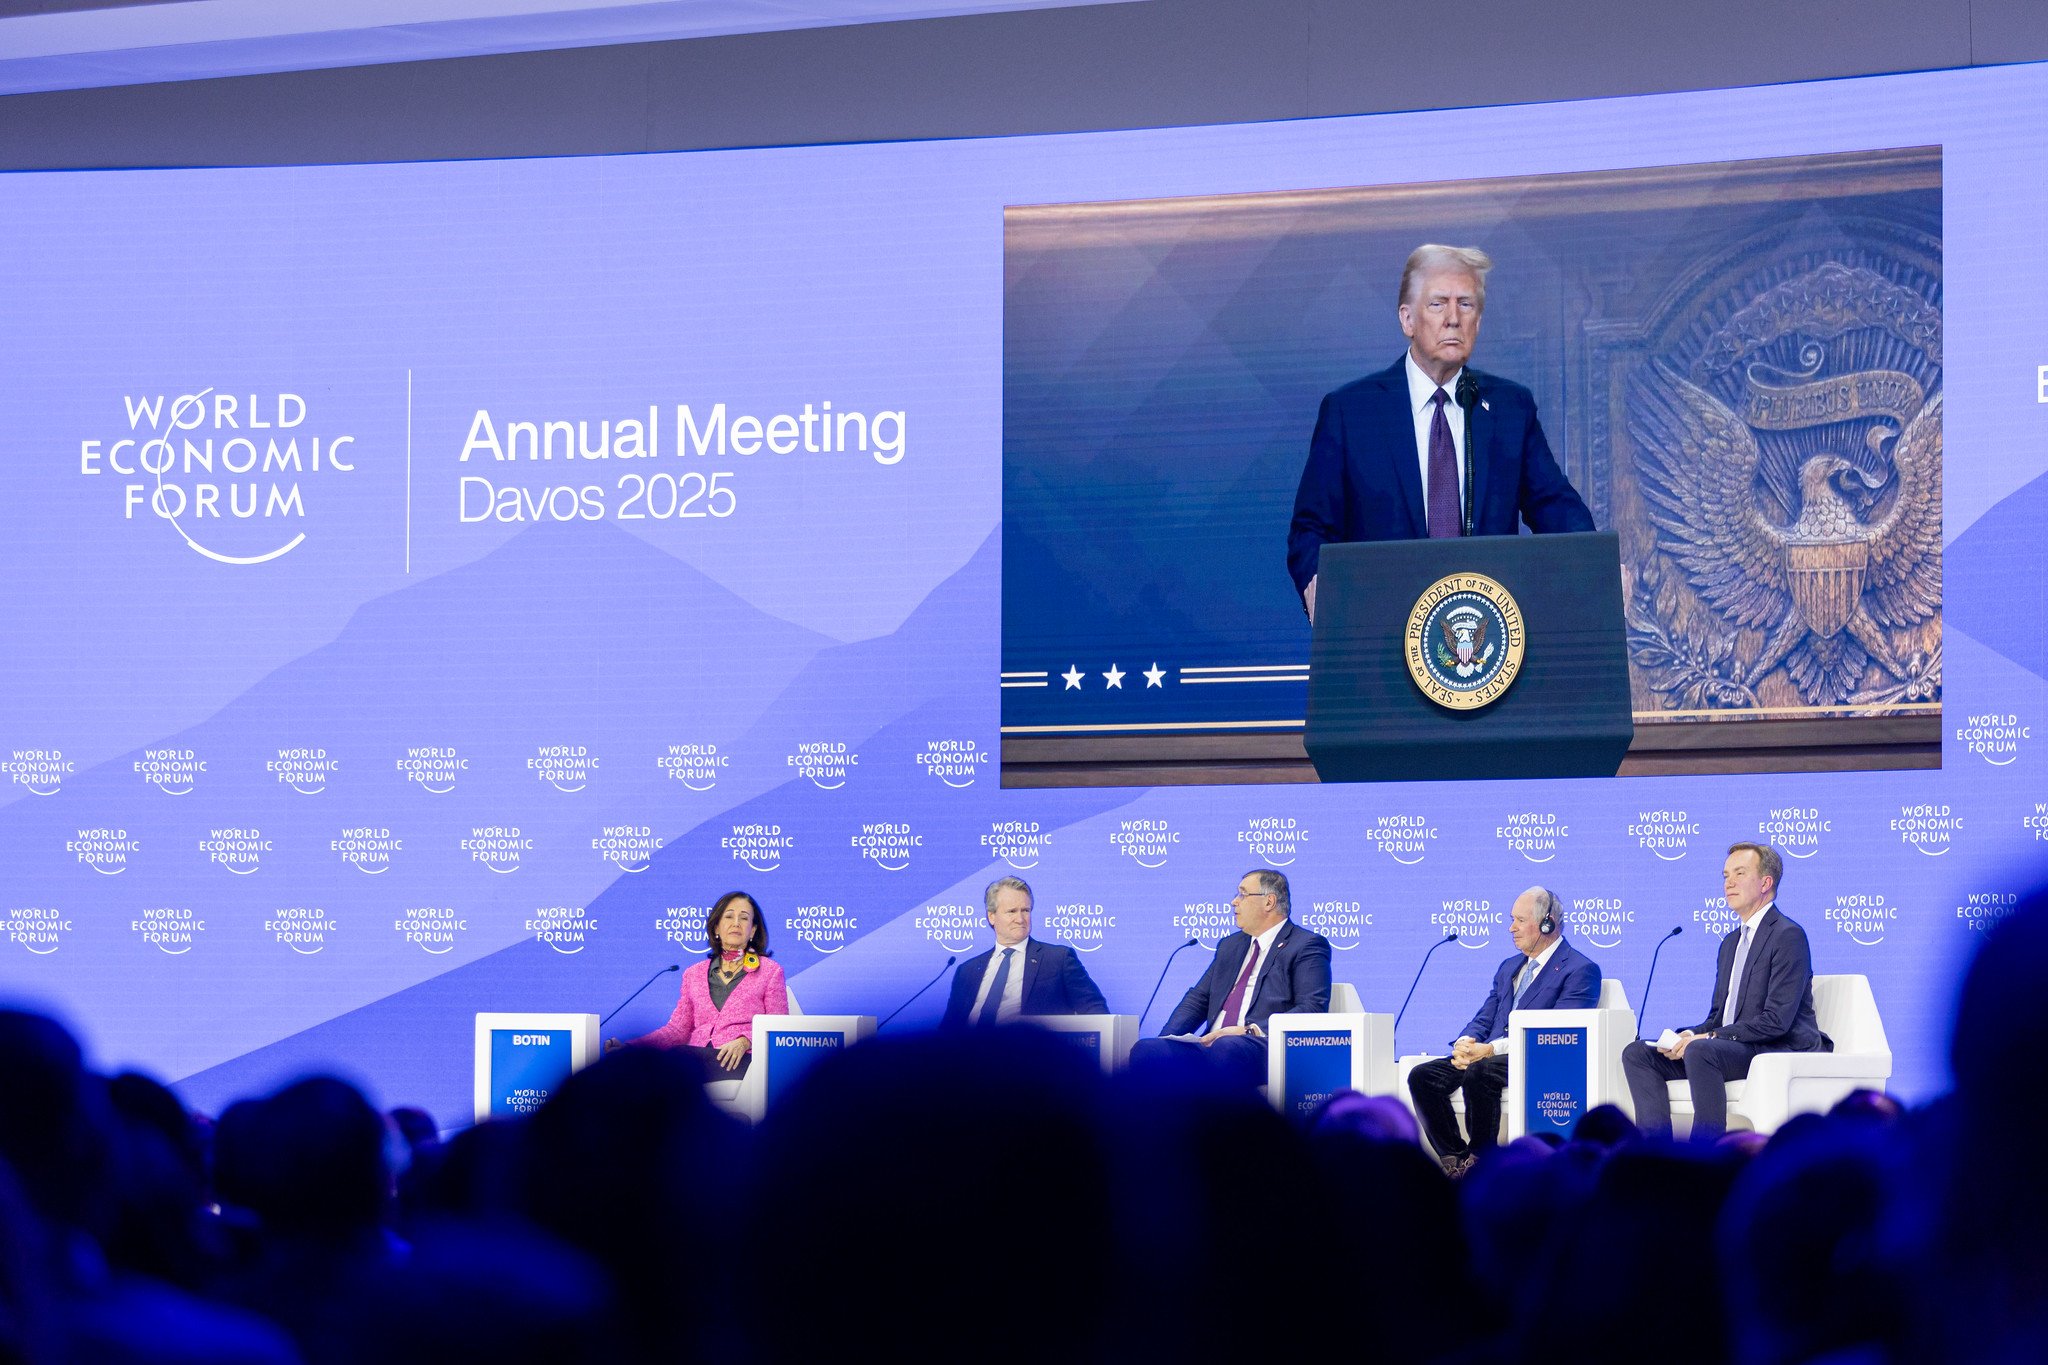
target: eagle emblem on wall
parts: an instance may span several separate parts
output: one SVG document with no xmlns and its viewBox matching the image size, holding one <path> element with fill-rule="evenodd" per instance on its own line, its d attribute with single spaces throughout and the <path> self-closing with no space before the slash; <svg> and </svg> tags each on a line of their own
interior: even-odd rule
<svg viewBox="0 0 2048 1365">
<path fill-rule="evenodd" d="M 1805 706 L 1875 707 L 1939 698 L 1940 686 L 1942 408 L 1939 308 L 1917 291 L 1869 268 L 1831 261 L 1778 283 L 1731 311 L 1706 337 L 1690 366 L 1652 357 L 1629 384 L 1627 422 L 1657 561 L 1640 565 L 1628 610 L 1632 656 L 1662 694 L 1680 706 L 1760 707 L 1767 680 L 1781 671 Z"/>
</svg>

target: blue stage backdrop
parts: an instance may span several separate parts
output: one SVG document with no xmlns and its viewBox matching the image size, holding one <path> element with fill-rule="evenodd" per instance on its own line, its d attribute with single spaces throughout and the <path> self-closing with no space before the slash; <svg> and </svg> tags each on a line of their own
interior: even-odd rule
<svg viewBox="0 0 2048 1365">
<path fill-rule="evenodd" d="M 1406 1018 L 1400 1050 L 1440 1049 L 1484 994 L 1516 892 L 1539 881 L 1563 896 L 1573 937 L 1638 998 L 1653 942 L 1674 924 L 1644 1028 L 1695 1023 L 1710 991 L 1724 845 L 1763 836 L 1788 854 L 1782 906 L 1810 931 L 1817 971 L 1869 974 L 1909 1097 L 1939 1090 L 1954 967 L 2027 882 L 2048 834 L 2044 717 L 2048 264 L 2034 245 L 2048 208 L 2047 70 L 2005 69 L 1598 103 L 1039 139 L 474 164 L 16 175 L 0 180 L 0 570 L 0 993 L 69 1019 L 103 1065 L 145 1067 L 209 1109 L 309 1070 L 333 1070 L 452 1124 L 466 1120 L 475 1011 L 606 1011 L 657 968 L 700 954 L 704 910 L 731 887 L 755 894 L 806 1009 L 886 1013 L 955 954 L 987 946 L 980 887 L 1013 870 L 1037 887 L 1039 936 L 1075 946 L 1117 1010 L 1136 1012 L 1173 944 L 1226 932 L 1228 892 L 1247 866 L 1278 866 L 1370 1008 L 1392 1009 L 1426 946 L 1454 927 Z M 1539 176 L 1859 153 L 1938 147 L 1939 183 L 1900 210 L 1938 233 L 1947 368 L 1943 769 L 1905 774 L 1333 788 L 1005 792 L 995 777 L 1002 693 L 1005 208 Z M 1332 376 L 1384 366 L 1400 346 L 1391 319 L 1342 306 L 1274 323 L 1273 344 L 1327 356 Z M 1288 616 L 1277 529 L 1243 540 L 1229 489 L 1185 534 L 1217 556 L 1255 555 L 1274 612 Z M 1047 565 L 1115 570 L 1116 541 L 1078 527 L 1035 545 Z M 1087 694 L 1146 688 L 1148 658 L 1087 659 Z M 627 1037 L 659 1024 L 673 999 L 664 983 L 606 1030 Z M 1215 391 L 1219 430 L 1263 403 L 1250 376 Z M 1343 298 L 1379 298 L 1398 259 L 1361 259 Z M 1268 438 L 1276 468 L 1306 439 L 1311 409 Z M 1527 240 L 1469 229 L 1510 270 Z M 1174 964 L 1165 1004 L 1205 966 L 1193 951 Z M 943 986 L 895 1027 L 933 1022 Z"/>
</svg>

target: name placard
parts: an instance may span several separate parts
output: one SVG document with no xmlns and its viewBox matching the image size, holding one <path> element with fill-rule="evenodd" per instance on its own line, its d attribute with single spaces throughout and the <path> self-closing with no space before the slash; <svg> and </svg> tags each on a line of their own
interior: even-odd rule
<svg viewBox="0 0 2048 1365">
<path fill-rule="evenodd" d="M 771 1107 L 780 1101 L 810 1068 L 826 1057 L 846 1046 L 847 1040 L 842 1033 L 827 1031 L 777 1031 L 769 1034 L 762 1063 L 767 1067 L 764 1090 L 766 1102 Z"/>
<path fill-rule="evenodd" d="M 1333 1094 L 1351 1086 L 1354 1036 L 1348 1029 L 1290 1031 L 1284 1034 L 1284 1102 L 1281 1112 L 1298 1117 L 1306 1116 Z"/>
<path fill-rule="evenodd" d="M 495 1118 L 528 1114 L 539 1108 L 574 1070 L 573 1032 L 566 1029 L 497 1029 L 490 1031 L 489 1116 Z"/>
<path fill-rule="evenodd" d="M 1531 1134 L 1546 1132 L 1568 1133 L 1586 1110 L 1587 1087 L 1588 1031 L 1584 1026 L 1533 1028 L 1523 1030 L 1523 1055 L 1519 1060 L 1524 1070 L 1524 1131 Z"/>
</svg>

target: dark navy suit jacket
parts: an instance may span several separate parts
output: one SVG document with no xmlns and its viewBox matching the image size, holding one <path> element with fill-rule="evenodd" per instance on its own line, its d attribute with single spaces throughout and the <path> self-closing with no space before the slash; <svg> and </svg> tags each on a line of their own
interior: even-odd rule
<svg viewBox="0 0 2048 1365">
<path fill-rule="evenodd" d="M 1107 1003 L 1072 948 L 1027 939 L 1023 947 L 1021 964 L 1013 961 L 1013 972 L 1021 965 L 1023 974 L 1021 1004 L 1024 1015 L 1108 1014 Z M 990 970 L 998 949 L 993 948 L 961 964 L 955 974 L 941 1027 L 961 1027 L 970 1023 L 969 1015 L 985 973 Z"/>
<path fill-rule="evenodd" d="M 1297 495 L 1289 536 L 1288 563 L 1298 593 L 1303 592 L 1318 568 L 1320 547 L 1325 543 L 1427 538 L 1428 526 L 1404 357 L 1391 367 L 1340 388 L 1323 398 Z M 1474 535 L 1512 535 L 1522 520 L 1538 533 L 1594 531 L 1593 517 L 1552 456 L 1529 391 L 1516 383 L 1467 367 L 1478 387 L 1479 401 L 1468 413 L 1467 450 L 1471 470 Z"/>
<path fill-rule="evenodd" d="M 1602 976 L 1599 965 L 1560 939 L 1548 962 L 1541 968 L 1517 1007 L 1514 1001 L 1514 977 L 1529 959 L 1520 951 L 1501 964 L 1494 975 L 1491 991 L 1461 1035 L 1482 1042 L 1494 1042 L 1507 1035 L 1510 1013 L 1515 1009 L 1562 1009 L 1591 1008 L 1597 1005 Z"/>
<path fill-rule="evenodd" d="M 1262 1028 L 1273 1013 L 1319 1013 L 1328 1010 L 1331 990 L 1330 949 L 1327 940 L 1288 921 L 1280 929 L 1266 963 L 1259 969 L 1254 993 L 1245 1013 L 1245 1022 Z M 1207 971 L 1186 994 L 1161 1030 L 1161 1036 L 1196 1033 L 1215 1021 L 1243 966 L 1253 938 L 1240 930 L 1219 941 Z"/>
<path fill-rule="evenodd" d="M 1735 1023 L 1724 1027 L 1721 1022 L 1741 930 L 1725 934 L 1719 949 L 1715 989 L 1707 1018 L 1691 1030 L 1696 1033 L 1710 1033 L 1766 1051 L 1833 1051 L 1832 1040 L 1819 1030 L 1813 1005 L 1810 951 L 1805 930 L 1772 905 L 1759 916 L 1743 974 Z"/>
</svg>

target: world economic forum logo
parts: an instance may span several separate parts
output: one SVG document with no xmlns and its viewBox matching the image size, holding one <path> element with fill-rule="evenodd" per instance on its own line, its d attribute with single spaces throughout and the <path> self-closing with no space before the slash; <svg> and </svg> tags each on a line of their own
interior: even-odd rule
<svg viewBox="0 0 2048 1365">
<path fill-rule="evenodd" d="M 1499 582 L 1480 574 L 1452 574 L 1438 580 L 1422 593 L 1411 611 L 1403 637 L 1408 673 L 1425 696 L 1437 705 L 1456 710 L 1473 710 L 1499 699 L 1519 674 L 1526 646 L 1521 608 Z"/>
<path fill-rule="evenodd" d="M 298 393 L 246 393 L 207 387 L 184 393 L 124 394 L 122 416 L 108 435 L 79 441 L 79 473 L 86 477 L 111 477 L 120 482 L 119 511 L 126 524 L 166 524 L 190 550 L 224 565 L 253 566 L 280 559 L 305 542 L 315 512 L 332 503 L 331 486 L 355 474 L 355 437 L 310 425 L 308 401 Z"/>
</svg>

